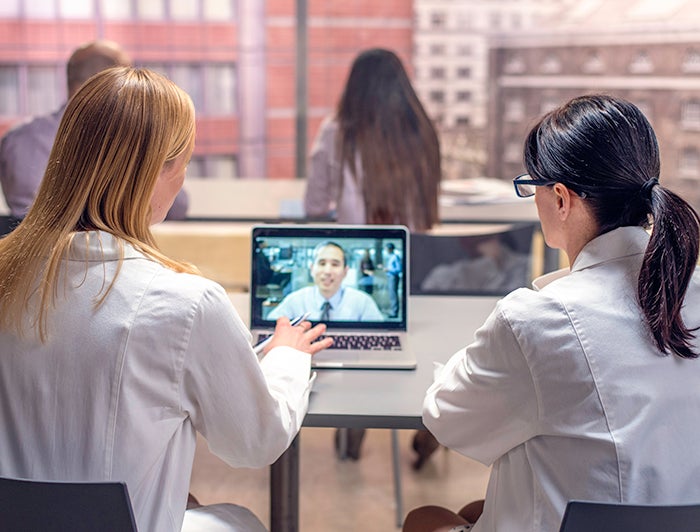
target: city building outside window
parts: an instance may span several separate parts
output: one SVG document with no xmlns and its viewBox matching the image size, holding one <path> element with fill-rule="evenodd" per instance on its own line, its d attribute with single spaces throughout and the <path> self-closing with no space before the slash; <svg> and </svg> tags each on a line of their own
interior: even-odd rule
<svg viewBox="0 0 700 532">
<path fill-rule="evenodd" d="M 446 27 L 446 14 L 443 12 L 432 12 L 430 22 L 431 27 L 435 29 L 442 28 Z"/>
<path fill-rule="evenodd" d="M 681 108 L 681 126 L 685 129 L 696 130 L 700 130 L 700 100 L 689 100 L 682 103 Z"/>
<path fill-rule="evenodd" d="M 11 116 L 21 116 L 19 75 L 18 66 L 0 66 L 0 115 Z"/>
<path fill-rule="evenodd" d="M 429 92 L 429 98 L 431 102 L 438 103 L 444 103 L 445 99 L 445 92 L 442 90 L 434 90 Z"/>
<path fill-rule="evenodd" d="M 682 71 L 688 73 L 696 73 L 700 72 L 700 52 L 696 49 L 691 49 L 686 51 L 683 61 L 682 66 Z"/>
<path fill-rule="evenodd" d="M 637 74 L 646 74 L 654 72 L 654 66 L 651 60 L 646 51 L 639 51 L 635 56 L 629 65 L 629 69 L 630 73 Z"/>
<path fill-rule="evenodd" d="M 700 154 L 697 148 L 693 147 L 687 147 L 682 150 L 679 165 L 679 177 L 686 179 L 696 179 L 700 178 Z"/>
<path fill-rule="evenodd" d="M 431 79 L 445 79 L 446 75 L 445 68 L 443 67 L 434 67 L 430 69 L 430 75 Z"/>
</svg>

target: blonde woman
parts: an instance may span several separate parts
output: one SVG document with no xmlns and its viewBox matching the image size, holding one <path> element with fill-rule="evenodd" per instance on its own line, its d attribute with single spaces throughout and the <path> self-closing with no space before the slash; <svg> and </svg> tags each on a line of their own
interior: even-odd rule
<svg viewBox="0 0 700 532">
<path fill-rule="evenodd" d="M 167 79 L 145 69 L 118 66 L 92 77 L 67 104 L 38 196 L 23 222 L 0 243 L 0 476 L 52 480 L 122 480 L 128 485 L 139 530 L 160 531 L 186 530 L 204 517 L 210 517 L 221 530 L 265 530 L 259 520 L 245 508 L 225 504 L 185 511 L 197 431 L 205 436 L 212 451 L 233 466 L 259 467 L 271 463 L 285 450 L 300 427 L 308 405 L 310 355 L 329 345 L 326 341 L 315 342 L 324 327 L 293 326 L 281 318 L 265 357 L 259 362 L 250 345 L 250 335 L 221 287 L 201 277 L 193 266 L 169 259 L 159 252 L 148 227 L 163 219 L 181 187 L 195 139 L 194 107 L 188 95 Z"/>
</svg>

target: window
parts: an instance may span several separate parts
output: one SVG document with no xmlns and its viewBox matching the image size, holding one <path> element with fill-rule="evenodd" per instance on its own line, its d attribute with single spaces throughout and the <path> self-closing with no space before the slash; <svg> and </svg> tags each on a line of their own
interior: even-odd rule
<svg viewBox="0 0 700 532">
<path fill-rule="evenodd" d="M 91 0 L 59 0 L 59 9 L 61 17 L 69 19 L 88 19 L 94 17 L 94 2 Z"/>
<path fill-rule="evenodd" d="M 700 52 L 696 49 L 691 49 L 686 52 L 683 60 L 682 67 L 682 71 L 688 73 L 696 73 L 700 72 Z"/>
<path fill-rule="evenodd" d="M 471 101 L 471 92 L 469 91 L 457 91 L 456 96 L 456 101 L 459 102 L 467 102 Z"/>
<path fill-rule="evenodd" d="M 455 125 L 460 126 L 469 126 L 470 120 L 468 116 L 457 115 L 455 121 Z"/>
<path fill-rule="evenodd" d="M 472 54 L 472 50 L 471 46 L 467 45 L 459 45 L 457 48 L 457 55 L 465 57 L 466 56 L 471 56 Z"/>
<path fill-rule="evenodd" d="M 165 20 L 165 8 L 163 0 L 136 0 L 136 8 L 138 17 L 145 20 Z"/>
<path fill-rule="evenodd" d="M 64 86 L 65 82 L 63 76 L 60 76 L 58 67 L 52 66 L 32 66 L 27 68 L 27 110 L 26 114 L 33 115 L 41 115 L 52 111 L 58 108 L 64 100 L 66 91 Z"/>
<path fill-rule="evenodd" d="M 547 74 L 555 74 L 560 73 L 562 68 L 561 63 L 558 57 L 554 55 L 550 54 L 544 60 L 541 66 L 541 72 Z"/>
<path fill-rule="evenodd" d="M 430 78 L 433 79 L 443 79 L 446 77 L 445 68 L 443 67 L 434 67 L 430 69 Z"/>
<path fill-rule="evenodd" d="M 191 159 L 187 169 L 187 179 L 194 178 L 194 179 L 203 178 L 234 179 L 238 177 L 236 158 L 232 155 L 211 155 L 207 156 L 193 156 Z"/>
<path fill-rule="evenodd" d="M 457 78 L 462 79 L 466 79 L 470 77 L 471 73 L 471 68 L 467 67 L 459 67 L 456 72 Z"/>
<path fill-rule="evenodd" d="M 685 147 L 680 154 L 679 169 L 679 177 L 686 178 L 696 179 L 700 178 L 700 155 L 695 147 Z"/>
<path fill-rule="evenodd" d="M 438 103 L 444 103 L 445 99 L 445 95 L 444 91 L 440 90 L 434 90 L 429 92 L 429 98 L 431 102 Z"/>
<path fill-rule="evenodd" d="M 683 103 L 681 107 L 681 125 L 686 129 L 691 129 L 695 130 L 700 129 L 700 101 L 696 100 L 690 100 Z"/>
<path fill-rule="evenodd" d="M 207 114 L 222 115 L 231 115 L 237 113 L 237 94 L 235 70 L 234 65 L 228 64 L 220 65 L 209 65 L 205 67 L 205 109 Z"/>
<path fill-rule="evenodd" d="M 170 17 L 174 20 L 188 21 L 197 20 L 199 16 L 198 9 L 198 2 L 190 0 L 170 0 Z"/>
<path fill-rule="evenodd" d="M 20 14 L 20 0 L 3 0 L 0 4 L 0 17 L 17 18 Z"/>
<path fill-rule="evenodd" d="M 47 19 L 56 17 L 56 2 L 53 0 L 33 0 L 31 1 L 25 1 L 24 4 L 25 15 L 29 18 Z"/>
<path fill-rule="evenodd" d="M 432 55 L 444 55 L 445 53 L 446 48 L 444 44 L 431 44 L 429 49 L 429 53 Z"/>
<path fill-rule="evenodd" d="M 19 92 L 19 79 L 17 66 L 0 66 L 0 115 L 9 116 L 16 116 L 20 115 Z"/>
<path fill-rule="evenodd" d="M 431 27 L 437 29 L 445 27 L 446 23 L 446 14 L 442 12 L 434 12 L 431 14 L 430 23 Z"/>
<path fill-rule="evenodd" d="M 557 108 L 560 102 L 552 98 L 544 98 L 540 105 L 540 114 L 545 114 Z"/>
<path fill-rule="evenodd" d="M 654 68 L 653 64 L 646 51 L 639 51 L 630 63 L 629 68 L 630 73 L 637 74 L 644 74 L 653 72 Z"/>
<path fill-rule="evenodd" d="M 508 57 L 504 66 L 504 72 L 508 74 L 519 74 L 525 72 L 526 67 L 525 63 L 523 59 L 519 54 L 513 54 Z"/>
<path fill-rule="evenodd" d="M 518 98 L 508 99 L 505 103 L 504 120 L 511 122 L 520 122 L 524 120 L 525 116 L 525 103 L 522 99 Z"/>
<path fill-rule="evenodd" d="M 202 67 L 198 65 L 179 64 L 171 66 L 170 77 L 175 83 L 189 94 L 193 101 L 196 108 L 201 110 L 205 109 L 204 104 L 201 71 L 202 73 Z"/>
<path fill-rule="evenodd" d="M 597 51 L 594 51 L 589 54 L 584 63 L 582 67 L 583 72 L 593 74 L 602 73 L 604 69 L 604 64 Z"/>
<path fill-rule="evenodd" d="M 519 140 L 513 140 L 511 139 L 506 145 L 504 152 L 504 160 L 509 163 L 521 163 L 523 154 L 522 151 L 522 142 Z"/>
<path fill-rule="evenodd" d="M 218 21 L 231 20 L 235 18 L 235 9 L 233 0 L 203 0 L 203 16 L 205 20 L 212 21 Z"/>
<path fill-rule="evenodd" d="M 110 20 L 127 20 L 132 17 L 131 2 L 116 2 L 113 0 L 101 0 L 100 5 L 101 13 L 104 18 Z"/>
</svg>

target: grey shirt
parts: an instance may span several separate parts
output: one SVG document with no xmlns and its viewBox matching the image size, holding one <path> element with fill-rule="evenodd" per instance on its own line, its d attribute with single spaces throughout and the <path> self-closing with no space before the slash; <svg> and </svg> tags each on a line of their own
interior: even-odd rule
<svg viewBox="0 0 700 532">
<path fill-rule="evenodd" d="M 61 118 L 66 105 L 50 114 L 35 117 L 12 128 L 0 141 L 0 184 L 11 215 L 16 218 L 24 218 L 35 197 L 44 174 Z M 189 199 L 183 188 L 178 194 L 165 219 L 180 220 L 186 217 Z"/>
</svg>

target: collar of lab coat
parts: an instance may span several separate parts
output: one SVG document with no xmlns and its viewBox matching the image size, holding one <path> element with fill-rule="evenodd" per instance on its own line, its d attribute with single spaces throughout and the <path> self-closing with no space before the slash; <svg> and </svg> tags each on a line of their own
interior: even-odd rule
<svg viewBox="0 0 700 532">
<path fill-rule="evenodd" d="M 636 226 L 625 226 L 613 230 L 596 237 L 586 244 L 577 257 L 572 267 L 554 271 L 541 276 L 532 281 L 532 285 L 535 290 L 540 290 L 554 281 L 568 275 L 572 272 L 583 270 L 610 261 L 625 257 L 644 253 L 649 241 L 649 235 L 644 228 Z"/>
<path fill-rule="evenodd" d="M 119 260 L 124 259 L 145 258 L 142 253 L 134 249 L 132 245 L 122 240 L 107 232 L 101 231 L 81 231 L 75 233 L 72 240 L 67 255 L 68 260 L 95 262 Z"/>
</svg>

